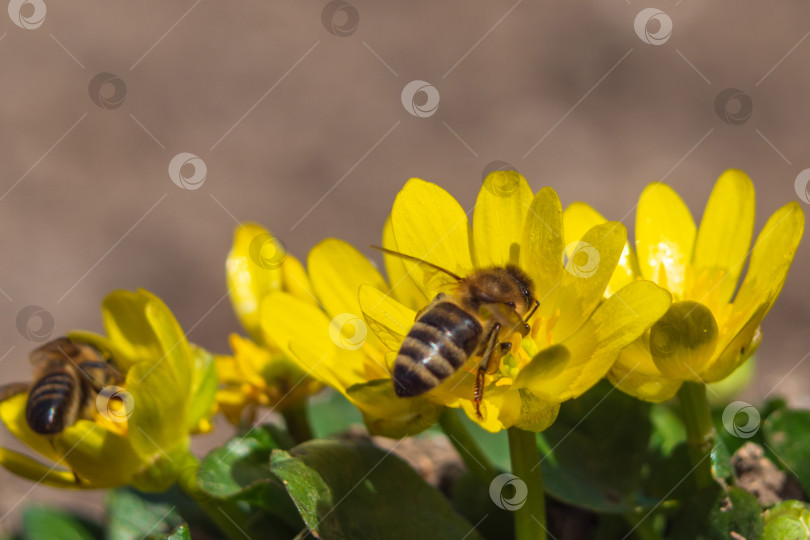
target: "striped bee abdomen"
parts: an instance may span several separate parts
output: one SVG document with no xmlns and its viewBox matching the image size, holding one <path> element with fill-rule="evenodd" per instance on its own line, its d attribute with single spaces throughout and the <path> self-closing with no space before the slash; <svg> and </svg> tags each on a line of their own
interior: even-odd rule
<svg viewBox="0 0 810 540">
<path fill-rule="evenodd" d="M 419 395 L 435 387 L 461 367 L 477 348 L 482 332 L 482 326 L 477 320 L 454 303 L 445 301 L 436 303 L 422 314 L 404 339 L 395 362 L 393 377 L 395 389 L 398 396 L 406 397 Z"/>
<path fill-rule="evenodd" d="M 26 406 L 26 418 L 29 425 L 34 432 L 45 435 L 51 435 L 61 432 L 65 428 L 72 424 L 75 419 L 79 402 L 76 393 L 81 391 L 79 383 L 68 371 L 55 371 L 44 376 L 32 387 L 29 393 Z"/>
</svg>

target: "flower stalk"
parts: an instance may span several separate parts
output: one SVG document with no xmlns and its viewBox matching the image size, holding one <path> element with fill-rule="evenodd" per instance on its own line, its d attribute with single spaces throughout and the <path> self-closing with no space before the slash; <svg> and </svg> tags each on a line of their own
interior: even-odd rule
<svg viewBox="0 0 810 540">
<path fill-rule="evenodd" d="M 308 415 L 308 402 L 304 400 L 284 408 L 281 413 L 285 421 L 288 432 L 295 442 L 299 444 L 312 439 L 313 435 Z"/>
<path fill-rule="evenodd" d="M 442 429 L 464 462 L 469 472 L 487 484 L 491 482 L 493 478 L 499 474 L 499 470 L 492 463 L 463 424 L 458 412 L 454 409 L 446 408 L 439 417 L 439 423 Z"/>
<path fill-rule="evenodd" d="M 696 486 L 698 490 L 711 486 L 714 480 L 712 476 L 710 455 L 714 446 L 715 438 L 715 431 L 706 394 L 706 387 L 704 383 L 684 382 L 677 393 L 681 406 L 681 414 L 686 428 L 687 436 L 688 451 L 692 465 L 695 469 Z"/>
<path fill-rule="evenodd" d="M 514 427 L 508 429 L 508 435 L 512 473 L 526 484 L 527 496 L 523 505 L 515 510 L 515 540 L 546 540 L 547 536 L 545 502 L 540 463 L 540 455 L 537 445 L 535 433 L 526 431 Z"/>
</svg>

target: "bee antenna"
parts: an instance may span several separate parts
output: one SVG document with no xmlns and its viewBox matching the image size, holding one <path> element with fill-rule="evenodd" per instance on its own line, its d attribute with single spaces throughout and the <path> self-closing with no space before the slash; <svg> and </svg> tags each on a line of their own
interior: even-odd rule
<svg viewBox="0 0 810 540">
<path fill-rule="evenodd" d="M 444 268 L 420 258 L 382 247 L 374 245 L 370 245 L 370 247 L 377 250 L 390 255 L 396 256 L 422 264 L 442 272 L 459 281 L 463 279 L 462 277 Z"/>
</svg>

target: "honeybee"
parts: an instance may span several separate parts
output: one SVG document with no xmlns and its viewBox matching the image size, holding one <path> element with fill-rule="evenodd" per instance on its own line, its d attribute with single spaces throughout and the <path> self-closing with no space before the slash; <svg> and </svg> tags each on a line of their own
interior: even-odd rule
<svg viewBox="0 0 810 540">
<path fill-rule="evenodd" d="M 530 329 L 527 322 L 539 306 L 539 301 L 534 297 L 533 282 L 523 271 L 514 265 L 499 266 L 474 270 L 470 275 L 462 277 L 448 270 L 418 258 L 380 247 L 373 246 L 385 253 L 411 260 L 444 273 L 457 282 L 453 293 L 439 293 L 428 306 L 418 313 L 414 324 L 402 342 L 394 363 L 393 378 L 396 394 L 401 397 L 418 396 L 436 387 L 463 366 L 474 356 L 481 356 L 476 372 L 473 401 L 477 417 L 482 420 L 481 405 L 484 389 L 484 375 L 496 372 L 501 358 L 510 351 L 511 347 L 508 337 L 517 332 L 526 337 Z"/>
<path fill-rule="evenodd" d="M 29 358 L 35 369 L 34 383 L 12 383 L 0 389 L 0 401 L 28 391 L 25 414 L 28 425 L 37 434 L 54 437 L 81 418 L 91 418 L 98 394 L 107 386 L 120 383 L 124 379 L 112 364 L 106 361 L 96 349 L 86 344 L 75 342 L 65 336 L 47 343 L 31 352 Z"/>
</svg>

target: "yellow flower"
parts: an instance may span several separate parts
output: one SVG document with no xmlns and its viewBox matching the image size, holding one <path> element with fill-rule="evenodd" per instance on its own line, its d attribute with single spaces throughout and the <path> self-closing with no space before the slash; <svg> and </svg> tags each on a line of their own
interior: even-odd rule
<svg viewBox="0 0 810 540">
<path fill-rule="evenodd" d="M 322 385 L 305 374 L 273 341 L 265 338 L 259 324 L 262 301 L 273 291 L 286 291 L 305 302 L 316 304 L 305 270 L 298 260 L 287 253 L 282 243 L 259 225 L 249 223 L 240 225 L 235 232 L 233 245 L 226 262 L 226 277 L 234 310 L 251 339 L 234 334 L 229 337 L 234 356 L 217 356 L 216 363 L 221 387 L 217 394 L 217 402 L 228 420 L 235 424 L 241 421 L 252 421 L 257 406 L 267 406 L 282 410 L 286 407 L 299 403 L 309 395 L 321 389 Z M 249 418 L 242 418 L 247 409 Z"/>
<path fill-rule="evenodd" d="M 534 295 L 541 305 L 530 321 L 529 336 L 511 335 L 512 347 L 495 373 L 486 375 L 481 420 L 475 413 L 473 401 L 474 372 L 480 359 L 475 357 L 434 389 L 416 398 L 397 398 L 390 375 L 399 347 L 420 311 L 440 292 L 453 293 L 456 282 L 425 266 L 387 253 L 384 257 L 389 279 L 387 283 L 373 265 L 351 246 L 335 239 L 326 240 L 312 250 L 307 264 L 313 287 L 324 311 L 282 293 L 274 294 L 266 301 L 274 306 L 262 315 L 262 327 L 280 343 L 286 343 L 307 371 L 342 392 L 362 410 L 371 431 L 397 436 L 417 432 L 430 426 L 443 406 L 463 408 L 467 415 L 491 432 L 514 426 L 540 432 L 554 421 L 561 402 L 583 394 L 607 373 L 621 349 L 647 330 L 669 307 L 671 295 L 648 281 L 631 283 L 603 302 L 603 293 L 620 258 L 627 234 L 620 223 L 604 223 L 587 231 L 568 246 L 570 260 L 565 265 L 562 209 L 555 191 L 546 187 L 534 195 L 523 177 L 511 171 L 488 175 L 477 199 L 471 229 L 466 211 L 446 192 L 432 183 L 412 178 L 398 195 L 383 234 L 383 247 L 438 265 L 464 278 L 475 269 L 512 264 L 520 267 L 534 282 Z M 363 318 L 372 331 L 366 335 Z"/>
<path fill-rule="evenodd" d="M 624 391 L 645 400 L 657 402 L 673 397 L 684 381 L 711 383 L 726 378 L 756 351 L 761 338 L 760 324 L 782 289 L 804 228 L 804 215 L 797 202 L 788 203 L 770 216 L 751 250 L 755 210 L 754 186 L 746 174 L 738 170 L 728 170 L 720 176 L 711 194 L 698 230 L 686 205 L 670 187 L 660 183 L 651 184 L 642 192 L 637 209 L 635 251 L 626 246 L 618 268 L 611 280 L 612 288 L 639 278 L 652 280 L 672 293 L 673 303 L 666 315 L 638 340 L 625 349 L 609 374 L 610 381 Z M 566 228 L 581 230 L 605 221 L 596 211 L 582 203 L 575 203 L 565 210 Z M 750 260 L 747 273 L 737 291 L 739 280 L 750 253 Z"/>
<path fill-rule="evenodd" d="M 210 427 L 208 419 L 213 410 L 216 379 L 213 358 L 204 351 L 191 347 L 171 312 L 159 298 L 143 290 L 135 292 L 117 291 L 106 297 L 102 307 L 107 338 L 82 331 L 68 335 L 76 342 L 90 344 L 113 358 L 126 381 L 117 390 L 117 400 L 99 401 L 91 405 L 92 417 L 79 419 L 56 436 L 48 437 L 32 432 L 25 419 L 26 392 L 0 403 L 0 417 L 10 432 L 29 447 L 54 463 L 50 466 L 12 450 L 0 448 L 0 464 L 12 472 L 34 481 L 57 487 L 78 488 L 108 488 L 130 484 L 143 491 L 164 491 L 175 481 L 179 473 L 194 461 L 189 452 L 190 433 Z"/>
</svg>

